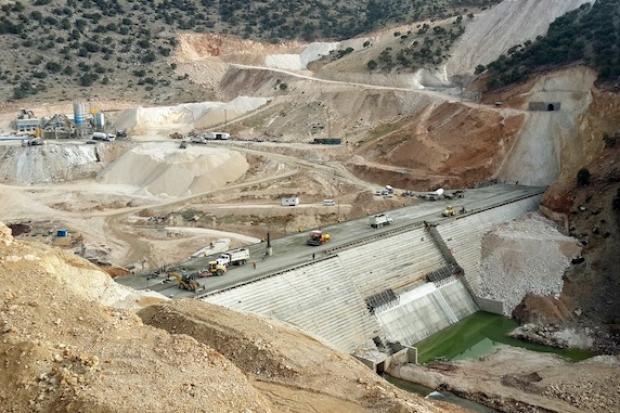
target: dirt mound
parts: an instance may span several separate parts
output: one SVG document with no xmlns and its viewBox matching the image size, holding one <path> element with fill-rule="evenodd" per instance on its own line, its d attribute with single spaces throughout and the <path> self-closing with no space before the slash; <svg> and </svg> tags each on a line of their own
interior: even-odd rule
<svg viewBox="0 0 620 413">
<path fill-rule="evenodd" d="M 142 107 L 127 109 L 120 114 L 112 126 L 117 129 L 126 129 L 131 130 L 133 135 L 138 135 L 167 134 L 172 131 L 186 133 L 194 129 L 203 128 L 222 123 L 227 120 L 231 120 L 265 104 L 266 100 L 262 98 L 254 98 L 240 96 L 228 103 L 216 102 L 189 103 L 173 106 L 150 107 L 146 108 Z"/>
<path fill-rule="evenodd" d="M 177 196 L 201 193 L 220 188 L 227 183 L 235 181 L 247 171 L 248 165 L 244 156 L 239 153 L 220 148 L 192 145 L 188 148 L 183 150 L 179 149 L 177 144 L 169 143 L 147 143 L 138 146 L 127 152 L 102 175 L 102 183 L 130 185 L 147 194 Z"/>
<path fill-rule="evenodd" d="M 255 387 L 274 393 L 276 405 L 286 405 L 294 411 L 304 411 L 300 404 L 292 407 L 285 399 L 296 393 L 301 403 L 318 407 L 317 411 L 344 412 L 379 411 L 426 411 L 421 402 L 412 396 L 393 388 L 388 389 L 388 385 L 363 365 L 349 356 L 328 347 L 323 343 L 303 332 L 287 326 L 276 320 L 264 319 L 254 315 L 237 313 L 209 303 L 192 300 L 181 300 L 142 309 L 138 314 L 146 324 L 161 328 L 174 334 L 187 334 L 204 344 L 219 351 L 254 380 Z"/>
</svg>

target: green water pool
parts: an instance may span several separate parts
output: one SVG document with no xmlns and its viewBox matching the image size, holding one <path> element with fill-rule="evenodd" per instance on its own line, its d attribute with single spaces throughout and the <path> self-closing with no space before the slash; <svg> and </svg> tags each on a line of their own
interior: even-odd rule
<svg viewBox="0 0 620 413">
<path fill-rule="evenodd" d="M 580 361 L 596 355 L 593 352 L 579 349 L 561 349 L 526 342 L 506 337 L 507 333 L 519 326 L 515 321 L 499 315 L 480 311 L 415 344 L 418 349 L 418 363 L 425 363 L 436 360 L 451 360 L 474 359 L 490 354 L 499 345 L 506 345 L 528 349 L 533 351 L 553 353 L 573 361 Z"/>
</svg>

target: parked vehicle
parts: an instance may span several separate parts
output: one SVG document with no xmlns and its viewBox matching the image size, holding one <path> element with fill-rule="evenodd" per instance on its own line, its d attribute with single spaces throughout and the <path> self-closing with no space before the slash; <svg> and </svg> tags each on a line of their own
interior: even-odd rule
<svg viewBox="0 0 620 413">
<path fill-rule="evenodd" d="M 299 198 L 297 197 L 294 197 L 290 198 L 282 198 L 281 203 L 282 206 L 295 206 L 299 205 Z"/>
<path fill-rule="evenodd" d="M 22 146 L 39 146 L 44 144 L 44 142 L 39 138 L 35 138 L 31 139 L 26 139 L 22 140 Z"/>
<path fill-rule="evenodd" d="M 203 136 L 194 136 L 191 138 L 191 142 L 194 143 L 203 144 L 207 144 L 207 139 Z"/>
<path fill-rule="evenodd" d="M 219 132 L 209 132 L 204 135 L 205 139 L 210 140 L 228 140 L 230 139 L 230 135 L 229 133 Z"/>
<path fill-rule="evenodd" d="M 380 190 L 376 190 L 375 192 L 375 196 L 380 196 L 382 195 L 382 191 Z"/>
<path fill-rule="evenodd" d="M 334 200 L 330 199 L 324 199 L 323 202 L 323 206 L 336 206 L 336 204 Z"/>
<path fill-rule="evenodd" d="M 94 140 L 106 141 L 110 141 L 110 142 L 115 140 L 115 135 L 102 133 L 103 132 L 94 132 L 92 135 L 91 139 Z"/>
<path fill-rule="evenodd" d="M 217 264 L 227 267 L 231 265 L 245 265 L 250 258 L 250 254 L 249 250 L 245 248 L 240 249 L 231 251 L 226 253 L 222 253 L 216 260 Z"/>
<path fill-rule="evenodd" d="M 393 221 L 394 220 L 387 215 L 385 214 L 380 214 L 372 217 L 370 217 L 369 221 L 370 225 L 374 228 L 380 228 L 384 226 L 385 225 L 390 225 Z"/>
</svg>

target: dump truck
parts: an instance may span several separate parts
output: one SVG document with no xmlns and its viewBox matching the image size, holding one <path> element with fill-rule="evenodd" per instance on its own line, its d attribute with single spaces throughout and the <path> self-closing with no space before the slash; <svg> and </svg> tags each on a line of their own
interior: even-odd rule
<svg viewBox="0 0 620 413">
<path fill-rule="evenodd" d="M 316 230 L 311 232 L 309 237 L 307 241 L 307 245 L 314 246 L 319 246 L 329 242 L 330 238 L 330 234 L 323 234 L 323 232 L 319 230 Z"/>
<path fill-rule="evenodd" d="M 390 225 L 393 221 L 394 220 L 387 215 L 385 214 L 381 214 L 370 217 L 369 222 L 372 228 L 380 228 L 384 226 L 385 225 Z"/>
<path fill-rule="evenodd" d="M 231 265 L 245 265 L 250 258 L 250 254 L 249 250 L 245 248 L 240 248 L 242 249 L 235 250 L 221 254 L 216 260 L 218 264 L 227 267 Z"/>
<path fill-rule="evenodd" d="M 227 273 L 227 268 L 223 265 L 220 264 L 216 261 L 210 261 L 209 263 L 209 267 L 204 269 L 198 273 L 199 278 L 200 277 L 207 277 L 213 275 L 221 276 Z"/>
<path fill-rule="evenodd" d="M 447 208 L 442 212 L 442 216 L 445 217 L 449 217 L 454 216 L 456 215 L 455 211 L 454 211 L 452 206 L 447 206 Z"/>
</svg>

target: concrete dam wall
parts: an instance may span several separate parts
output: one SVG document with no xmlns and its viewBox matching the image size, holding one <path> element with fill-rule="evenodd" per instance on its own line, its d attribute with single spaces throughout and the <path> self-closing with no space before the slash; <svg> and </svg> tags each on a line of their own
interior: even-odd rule
<svg viewBox="0 0 620 413">
<path fill-rule="evenodd" d="M 349 353 L 364 349 L 374 349 L 383 344 L 397 341 L 404 345 L 411 345 L 425 338 L 479 310 L 475 295 L 480 282 L 477 266 L 480 255 L 480 241 L 483 234 L 497 224 L 514 219 L 539 207 L 540 195 L 460 218 L 438 226 L 439 232 L 451 250 L 458 263 L 465 271 L 465 278 L 453 272 L 452 257 L 445 257 L 424 227 L 415 229 L 340 251 L 332 255 L 254 282 L 210 294 L 203 299 L 230 308 L 257 313 L 291 323 L 323 338 L 333 346 Z"/>
</svg>

